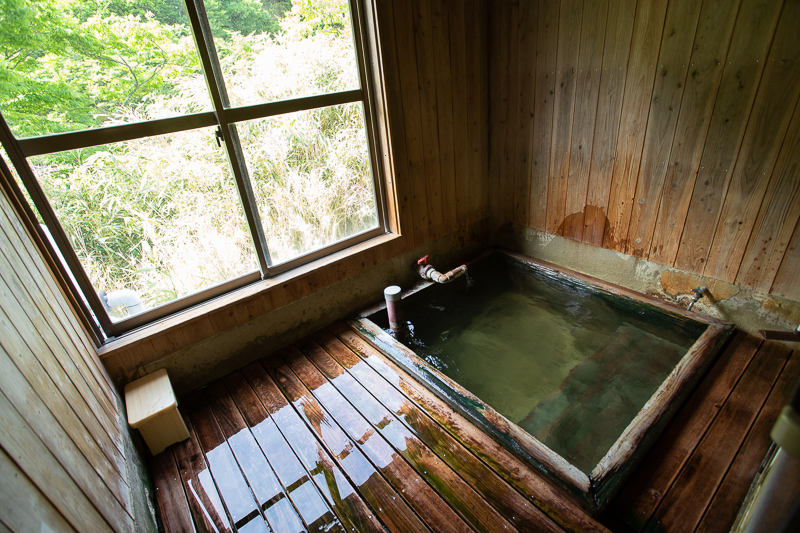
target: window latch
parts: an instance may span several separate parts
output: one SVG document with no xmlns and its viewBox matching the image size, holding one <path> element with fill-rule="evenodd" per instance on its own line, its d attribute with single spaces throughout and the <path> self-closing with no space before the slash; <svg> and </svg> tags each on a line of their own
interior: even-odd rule
<svg viewBox="0 0 800 533">
<path fill-rule="evenodd" d="M 223 135 L 220 127 L 218 126 L 214 134 L 217 145 L 219 146 L 220 148 L 223 141 Z"/>
</svg>

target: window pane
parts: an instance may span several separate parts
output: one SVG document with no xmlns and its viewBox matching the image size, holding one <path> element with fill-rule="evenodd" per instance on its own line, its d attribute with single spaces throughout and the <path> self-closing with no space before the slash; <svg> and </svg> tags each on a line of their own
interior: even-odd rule
<svg viewBox="0 0 800 533">
<path fill-rule="evenodd" d="M 0 108 L 17 138 L 92 128 L 99 126 L 140 121 L 208 110 L 211 106 L 183 3 L 175 0 L 143 0 L 137 3 L 101 0 L 69 1 L 61 0 L 0 2 L 0 18 L 5 28 L 15 27 L 15 31 L 0 31 L 0 38 L 5 54 L 0 63 Z"/>
<path fill-rule="evenodd" d="M 263 10 L 258 11 L 260 23 L 237 27 L 228 21 L 234 6 L 255 4 L 261 6 L 257 0 L 219 0 L 205 3 L 231 106 L 249 105 L 359 88 L 357 67 L 353 42 L 348 0 L 296 0 L 292 2 L 265 2 Z"/>
<path fill-rule="evenodd" d="M 378 226 L 375 195 L 361 103 L 351 103 L 274 117 L 238 124 L 238 129 L 273 263 L 278 264 Z"/>
<path fill-rule="evenodd" d="M 30 162 L 95 289 L 109 293 L 129 289 L 137 293 L 148 309 L 259 269 L 225 153 L 215 144 L 213 127 L 196 130 L 33 158 Z M 126 317 L 125 309 L 116 309 L 111 318 Z"/>
</svg>

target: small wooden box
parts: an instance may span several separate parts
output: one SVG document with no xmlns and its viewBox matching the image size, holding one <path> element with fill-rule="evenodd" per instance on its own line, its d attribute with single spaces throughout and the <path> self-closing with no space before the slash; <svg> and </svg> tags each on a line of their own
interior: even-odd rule
<svg viewBox="0 0 800 533">
<path fill-rule="evenodd" d="M 156 455 L 171 445 L 189 438 L 188 430 L 177 408 L 177 402 L 169 378 L 165 369 L 160 369 L 144 377 L 131 382 L 124 387 L 124 391 L 129 425 L 134 428 L 139 430 L 152 454 Z"/>
</svg>

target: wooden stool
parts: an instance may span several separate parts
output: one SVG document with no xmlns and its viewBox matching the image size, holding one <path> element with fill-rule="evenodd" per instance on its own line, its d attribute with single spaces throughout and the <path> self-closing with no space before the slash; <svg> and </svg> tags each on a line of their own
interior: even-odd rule
<svg viewBox="0 0 800 533">
<path fill-rule="evenodd" d="M 156 455 L 171 445 L 189 438 L 188 430 L 177 408 L 177 402 L 169 378 L 165 369 L 160 369 L 144 377 L 131 382 L 124 387 L 124 391 L 129 425 L 134 428 L 139 430 L 152 454 Z"/>
</svg>

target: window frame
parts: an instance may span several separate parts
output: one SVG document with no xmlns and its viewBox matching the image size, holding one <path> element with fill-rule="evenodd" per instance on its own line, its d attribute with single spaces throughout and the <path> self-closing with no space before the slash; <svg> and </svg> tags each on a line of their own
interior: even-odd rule
<svg viewBox="0 0 800 533">
<path fill-rule="evenodd" d="M 0 140 L 50 235 L 39 232 L 49 255 L 62 259 L 54 261 L 92 328 L 100 344 L 262 280 L 269 279 L 350 247 L 391 232 L 397 225 L 388 219 L 390 197 L 386 189 L 384 156 L 387 134 L 381 128 L 387 121 L 375 119 L 384 113 L 382 81 L 374 76 L 373 65 L 379 70 L 377 31 L 366 5 L 370 0 L 348 0 L 360 88 L 356 89 L 230 108 L 210 28 L 202 0 L 183 0 L 214 110 L 168 118 L 18 139 L 11 131 L 0 110 Z M 244 274 L 130 317 L 115 321 L 111 320 L 59 221 L 28 161 L 29 157 L 198 129 L 215 126 L 221 135 L 259 263 L 259 270 Z M 377 214 L 378 226 L 274 266 L 269 259 L 267 244 L 235 126 L 241 122 L 343 104 L 362 103 Z"/>
</svg>

